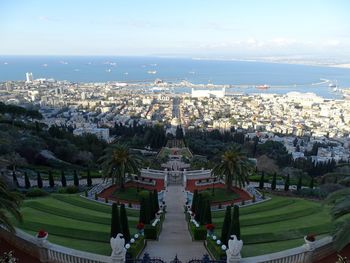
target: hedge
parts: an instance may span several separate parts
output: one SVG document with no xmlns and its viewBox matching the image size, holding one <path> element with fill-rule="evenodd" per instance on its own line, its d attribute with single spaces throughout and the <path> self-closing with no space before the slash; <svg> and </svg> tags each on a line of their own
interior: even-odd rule
<svg viewBox="0 0 350 263">
<path fill-rule="evenodd" d="M 144 232 L 145 237 L 146 239 L 157 240 L 162 228 L 162 224 L 164 220 L 165 217 L 164 214 L 162 214 L 160 220 L 156 226 L 153 226 L 149 224 L 147 225 L 145 225 Z"/>
<path fill-rule="evenodd" d="M 207 231 L 205 227 L 206 226 L 200 226 L 197 228 L 193 223 L 189 222 L 191 232 L 193 240 L 205 240 L 207 236 Z"/>
<path fill-rule="evenodd" d="M 138 239 L 132 244 L 130 244 L 130 249 L 129 247 L 128 252 L 134 260 L 135 259 L 136 259 L 143 249 L 145 245 L 145 240 L 144 236 L 140 235 Z"/>
<path fill-rule="evenodd" d="M 218 245 L 217 246 L 216 241 L 212 240 L 213 239 L 209 237 L 206 241 L 206 246 L 208 250 L 209 250 L 211 255 L 217 260 L 225 260 L 226 258 L 226 253 L 221 248 L 222 244 Z"/>
</svg>

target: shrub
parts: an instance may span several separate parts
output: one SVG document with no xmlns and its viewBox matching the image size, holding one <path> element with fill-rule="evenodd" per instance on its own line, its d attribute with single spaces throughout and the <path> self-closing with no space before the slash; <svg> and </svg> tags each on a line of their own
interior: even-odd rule
<svg viewBox="0 0 350 263">
<path fill-rule="evenodd" d="M 299 176 L 297 186 L 297 191 L 300 191 L 302 187 L 302 176 Z"/>
<path fill-rule="evenodd" d="M 215 241 L 210 238 L 207 238 L 207 249 L 211 252 L 210 254 L 217 260 L 225 260 L 226 263 L 226 252 L 221 249 L 221 245 L 217 245 Z"/>
<path fill-rule="evenodd" d="M 230 233 L 228 238 L 230 238 L 231 235 L 236 235 L 238 240 L 242 239 L 241 238 L 240 229 L 239 209 L 240 208 L 236 205 L 235 204 L 233 211 L 233 212 L 230 229 L 229 233 Z"/>
<path fill-rule="evenodd" d="M 95 200 L 98 200 L 98 194 L 96 192 L 94 195 Z"/>
<path fill-rule="evenodd" d="M 205 240 L 207 235 L 207 231 L 205 227 L 206 226 L 199 226 L 198 228 L 191 223 L 190 223 L 191 225 L 191 229 L 194 241 L 195 240 Z"/>
<path fill-rule="evenodd" d="M 276 188 L 276 184 L 277 176 L 275 172 L 273 175 L 273 176 L 271 184 L 271 190 L 275 190 Z"/>
<path fill-rule="evenodd" d="M 77 189 L 79 188 L 73 185 L 69 186 L 67 186 L 66 189 L 66 193 L 69 194 L 73 194 L 77 193 L 79 189 Z"/>
<path fill-rule="evenodd" d="M 264 172 L 262 171 L 260 180 L 259 185 L 259 189 L 262 189 L 260 190 L 264 189 Z"/>
<path fill-rule="evenodd" d="M 284 189 L 284 191 L 289 191 L 290 179 L 290 177 L 288 173 L 287 176 L 285 180 Z"/>
<path fill-rule="evenodd" d="M 254 194 L 252 197 L 252 202 L 255 203 L 256 201 L 256 196 Z"/>
<path fill-rule="evenodd" d="M 129 208 L 132 208 L 132 203 L 129 202 L 128 205 Z"/>
<path fill-rule="evenodd" d="M 244 198 L 241 202 L 241 205 L 244 206 L 245 205 L 245 201 Z"/>
<path fill-rule="evenodd" d="M 85 197 L 88 197 L 88 191 L 86 190 L 84 191 Z"/>
<path fill-rule="evenodd" d="M 78 175 L 76 170 L 74 170 L 74 174 L 73 181 L 74 179 L 74 184 L 77 188 L 79 185 L 79 180 Z"/>
<path fill-rule="evenodd" d="M 31 189 L 26 192 L 26 196 L 29 197 L 41 197 L 46 196 L 49 194 L 43 190 L 39 188 L 33 188 Z"/>
<path fill-rule="evenodd" d="M 146 239 L 150 239 L 155 240 L 157 239 L 157 228 L 151 225 L 147 224 L 146 223 L 144 230 L 144 234 Z"/>
<path fill-rule="evenodd" d="M 105 203 L 108 203 L 109 201 L 107 197 L 105 197 Z"/>
<path fill-rule="evenodd" d="M 228 236 L 231 223 L 231 206 L 227 206 L 226 208 L 225 215 L 222 227 L 221 236 L 221 241 L 225 244 L 227 245 Z"/>
</svg>

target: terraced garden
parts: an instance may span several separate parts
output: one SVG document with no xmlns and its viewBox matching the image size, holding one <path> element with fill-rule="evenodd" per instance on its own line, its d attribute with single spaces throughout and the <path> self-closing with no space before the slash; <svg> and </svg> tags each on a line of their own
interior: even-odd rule
<svg viewBox="0 0 350 263">
<path fill-rule="evenodd" d="M 304 236 L 311 233 L 316 234 L 318 238 L 330 232 L 331 228 L 331 219 L 328 212 L 328 208 L 317 202 L 295 198 L 273 196 L 271 200 L 264 203 L 240 209 L 241 236 L 244 243 L 242 254 L 244 257 L 270 253 L 279 251 L 302 245 Z M 225 211 L 217 211 L 212 213 L 213 221 L 216 227 L 215 234 L 220 238 L 222 225 L 224 218 Z M 216 252 L 220 253 L 220 247 L 215 245 Z"/>
<path fill-rule="evenodd" d="M 110 234 L 111 212 L 111 207 L 107 205 L 97 203 L 85 199 L 77 195 L 67 195 L 53 194 L 48 197 L 40 198 L 27 199 L 22 206 L 21 212 L 23 216 L 23 222 L 19 224 L 14 221 L 16 226 L 31 234 L 35 234 L 38 230 L 43 229 L 49 233 L 48 239 L 53 243 L 89 252 L 106 255 L 110 255 L 111 251 L 109 243 Z M 131 234 L 136 234 L 136 224 L 138 223 L 139 211 L 135 210 L 127 209 L 128 220 Z M 139 250 L 142 242 L 136 242 L 131 247 L 131 253 L 133 254 Z"/>
</svg>

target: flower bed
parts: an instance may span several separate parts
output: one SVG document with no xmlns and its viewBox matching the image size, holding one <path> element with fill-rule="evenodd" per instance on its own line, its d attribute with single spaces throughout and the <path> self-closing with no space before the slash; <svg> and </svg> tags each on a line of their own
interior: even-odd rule
<svg viewBox="0 0 350 263">
<path fill-rule="evenodd" d="M 221 260 L 226 259 L 226 255 L 225 250 L 222 249 L 222 244 L 220 240 L 220 244 L 217 244 L 217 241 L 219 240 L 213 240 L 212 237 L 208 237 L 206 240 L 206 246 L 210 253 L 212 257 L 213 257 L 217 260 Z"/>
</svg>

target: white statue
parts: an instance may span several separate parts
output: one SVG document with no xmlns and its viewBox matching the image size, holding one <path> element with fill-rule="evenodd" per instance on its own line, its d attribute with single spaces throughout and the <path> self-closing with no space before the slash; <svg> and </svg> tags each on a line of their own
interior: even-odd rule
<svg viewBox="0 0 350 263">
<path fill-rule="evenodd" d="M 111 258 L 113 263 L 124 263 L 125 261 L 126 253 L 127 251 L 125 247 L 125 239 L 124 239 L 122 234 L 120 233 L 119 232 L 115 238 L 111 237 L 110 242 L 110 243 L 112 250 Z"/>
<path fill-rule="evenodd" d="M 227 263 L 237 263 L 240 261 L 241 257 L 240 251 L 242 250 L 243 245 L 243 241 L 237 239 L 236 235 L 231 235 L 231 237 L 228 242 L 228 248 L 226 251 L 227 259 Z"/>
</svg>

